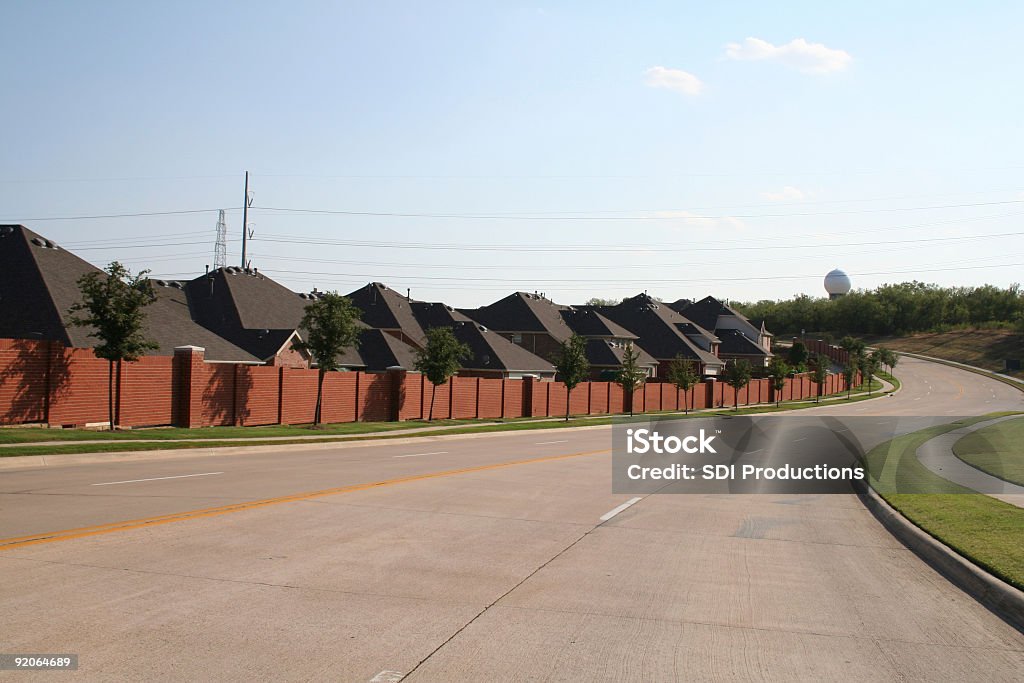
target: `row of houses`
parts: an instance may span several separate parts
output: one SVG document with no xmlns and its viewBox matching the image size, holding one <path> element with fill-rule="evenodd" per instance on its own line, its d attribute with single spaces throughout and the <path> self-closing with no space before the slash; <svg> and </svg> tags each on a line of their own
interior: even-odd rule
<svg viewBox="0 0 1024 683">
<path fill-rule="evenodd" d="M 639 364 L 653 379 L 664 377 L 669 363 L 679 355 L 693 361 L 705 377 L 721 375 L 728 359 L 746 359 L 756 368 L 769 364 L 773 338 L 761 322 L 749 320 L 726 303 L 710 297 L 695 302 L 683 299 L 667 304 L 643 293 L 607 306 L 559 304 L 538 293 L 515 292 L 485 307 L 457 309 L 440 302 L 417 301 L 375 281 L 346 294 L 362 313 L 360 342 L 339 360 L 343 369 L 378 371 L 396 366 L 411 369 L 431 327 L 447 327 L 472 351 L 459 374 L 463 376 L 554 379 L 554 363 L 562 343 L 575 334 L 584 338 L 594 380 L 613 378 L 630 346 L 639 354 Z M 188 345 L 204 347 L 206 361 L 308 368 L 311 359 L 296 346 L 304 334 L 300 324 L 306 306 L 323 292 L 294 292 L 254 269 L 218 268 L 190 280 L 153 280 L 157 300 L 147 308 L 145 335 L 158 345 L 153 355 L 172 355 L 175 347 Z M 46 340 L 72 347 L 92 347 L 89 330 L 68 325 L 68 311 L 80 298 L 78 282 L 83 275 L 100 269 L 22 225 L 0 225 L 0 338 Z"/>
</svg>

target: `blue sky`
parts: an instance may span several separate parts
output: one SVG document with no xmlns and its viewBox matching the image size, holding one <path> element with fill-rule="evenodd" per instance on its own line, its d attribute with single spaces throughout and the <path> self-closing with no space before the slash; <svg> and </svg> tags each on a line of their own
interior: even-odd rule
<svg viewBox="0 0 1024 683">
<path fill-rule="evenodd" d="M 144 3 L 6 2 L 0 8 L 7 46 L 0 73 L 4 143 L 0 148 L 0 220 L 23 223 L 101 266 L 114 259 L 170 277 L 193 277 L 212 261 L 216 208 L 228 209 L 230 265 L 238 262 L 243 170 L 252 172 L 252 264 L 293 289 L 351 289 L 375 279 L 420 298 L 465 306 L 484 304 L 516 289 L 538 290 L 565 304 L 648 291 L 664 299 L 713 295 L 740 300 L 821 293 L 824 272 L 842 266 L 860 287 L 913 279 L 950 285 L 1019 282 L 1024 208 L 1019 37 L 1024 5 L 1013 3 L 502 2 Z M 64 220 L 51 218 L 179 211 L 174 215 Z"/>
</svg>

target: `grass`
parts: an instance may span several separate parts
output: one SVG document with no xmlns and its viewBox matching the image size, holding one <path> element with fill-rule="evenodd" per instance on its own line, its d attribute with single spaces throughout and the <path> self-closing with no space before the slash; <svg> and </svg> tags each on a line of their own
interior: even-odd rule
<svg viewBox="0 0 1024 683">
<path fill-rule="evenodd" d="M 990 329 L 976 328 L 914 334 L 902 337 L 879 337 L 866 340 L 870 345 L 887 347 L 893 350 L 920 354 L 975 366 L 994 372 L 998 372 L 1024 378 L 1024 371 L 1008 372 L 1004 370 L 1003 359 L 1024 359 L 1024 335 L 1008 329 Z"/>
<path fill-rule="evenodd" d="M 0 429 L 0 443 L 17 444 L 0 448 L 0 457 L 85 453 L 166 450 L 321 443 L 435 436 L 440 434 L 453 435 L 607 425 L 624 416 L 600 417 L 572 418 L 568 420 L 545 418 L 520 418 L 481 424 L 481 420 L 438 420 L 428 423 L 424 421 L 348 423 L 326 425 L 321 429 L 313 430 L 307 425 L 252 427 L 211 427 L 198 429 L 164 428 L 113 432 L 85 430 Z M 760 404 L 735 410 L 727 408 L 684 415 L 678 412 L 637 413 L 633 418 L 639 421 L 698 418 L 724 415 L 729 416 L 785 412 L 813 407 L 820 404 L 804 401 L 783 402 L 779 408 L 772 404 Z M 834 398 L 819 405 L 832 405 L 854 403 L 881 395 L 855 396 L 851 399 Z M 452 427 L 438 432 L 408 432 L 410 428 L 443 425 Z M 38 444 L 43 441 L 67 441 L 67 444 Z M 874 392 L 882 388 L 881 383 L 876 380 L 872 383 Z M 385 431 L 392 433 L 369 436 L 368 433 Z M 155 439 L 150 444 L 138 439 Z M 856 391 L 866 390 L 862 385 Z"/>
<path fill-rule="evenodd" d="M 918 461 L 915 454 L 917 448 L 930 439 L 963 426 L 1005 415 L 999 413 L 962 420 L 951 424 L 932 427 L 896 438 L 872 449 L 865 457 L 871 486 L 893 507 L 913 523 L 966 558 L 1017 588 L 1024 589 L 1024 545 L 1020 540 L 1024 535 L 1024 509 L 969 490 L 935 475 Z"/>
<path fill-rule="evenodd" d="M 956 456 L 965 462 L 991 475 L 1018 485 L 1024 486 L 1024 418 L 1017 418 L 986 427 L 965 436 L 955 443 L 953 450 Z"/>
</svg>

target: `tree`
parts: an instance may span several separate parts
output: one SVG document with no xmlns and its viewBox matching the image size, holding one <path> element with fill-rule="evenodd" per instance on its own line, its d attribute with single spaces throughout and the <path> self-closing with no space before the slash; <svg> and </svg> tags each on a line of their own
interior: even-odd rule
<svg viewBox="0 0 1024 683">
<path fill-rule="evenodd" d="M 462 362 L 472 356 L 469 347 L 456 338 L 451 328 L 447 327 L 437 327 L 426 330 L 427 342 L 425 347 L 417 352 L 417 356 L 414 367 L 426 377 L 433 385 L 428 421 L 432 421 L 432 413 L 437 387 L 447 382 L 460 368 Z"/>
<path fill-rule="evenodd" d="M 820 402 L 820 398 L 823 393 L 831 364 L 831 359 L 824 354 L 816 354 L 813 359 L 812 380 L 818 385 L 818 391 L 816 397 L 816 403 Z"/>
<path fill-rule="evenodd" d="M 794 370 L 798 372 L 802 372 L 806 370 L 806 365 L 809 357 L 806 345 L 799 341 L 795 341 L 790 348 L 788 354 L 789 363 L 793 366 Z"/>
<path fill-rule="evenodd" d="M 750 363 L 744 359 L 738 359 L 728 363 L 725 372 L 725 382 L 734 389 L 734 409 L 738 411 L 738 395 L 740 390 L 744 387 L 748 385 L 752 377 L 752 369 Z"/>
<path fill-rule="evenodd" d="M 781 395 L 785 387 L 785 382 L 789 375 L 793 372 L 793 368 L 782 358 L 775 356 L 768 367 L 768 376 L 770 380 L 770 384 L 775 395 L 777 408 L 781 402 Z"/>
<path fill-rule="evenodd" d="M 684 401 L 684 413 L 688 414 L 690 402 L 688 402 L 688 395 L 691 389 L 700 381 L 700 377 L 696 370 L 695 362 L 678 354 L 671 362 L 667 371 L 667 377 L 672 384 L 679 390 L 683 391 Z"/>
<path fill-rule="evenodd" d="M 586 356 L 586 340 L 578 335 L 574 334 L 562 344 L 556 364 L 556 369 L 561 380 L 567 388 L 566 405 L 566 412 L 565 421 L 569 420 L 571 390 L 588 377 L 591 368 Z"/>
<path fill-rule="evenodd" d="M 880 363 L 880 355 L 877 350 L 869 355 L 862 356 L 860 362 L 860 367 L 863 376 L 863 380 L 868 384 L 869 396 L 872 394 L 872 382 L 879 369 Z"/>
<path fill-rule="evenodd" d="M 322 417 L 323 384 L 326 372 L 338 370 L 338 358 L 345 350 L 358 344 L 361 329 L 358 324 L 361 313 L 359 309 L 352 304 L 351 300 L 334 292 L 327 292 L 306 307 L 300 326 L 307 334 L 307 338 L 295 346 L 309 352 L 318 368 L 317 397 L 313 423 L 314 428 L 320 425 Z"/>
<path fill-rule="evenodd" d="M 108 404 L 109 426 L 111 432 L 116 428 L 113 393 L 115 361 L 119 370 L 123 361 L 135 361 L 148 350 L 159 348 L 157 344 L 147 339 L 143 333 L 146 307 L 155 301 L 156 296 L 151 282 L 145 278 L 149 271 L 144 270 L 133 276 L 128 269 L 115 260 L 109 265 L 104 273 L 91 272 L 78 279 L 77 284 L 83 299 L 71 307 L 70 323 L 75 326 L 94 328 L 88 335 L 99 340 L 93 349 L 96 357 L 108 360 Z"/>
<path fill-rule="evenodd" d="M 843 367 L 842 375 L 847 385 L 848 393 L 848 401 L 852 396 L 852 390 L 859 367 L 859 359 L 856 357 L 851 357 Z"/>
<path fill-rule="evenodd" d="M 646 372 L 638 366 L 639 352 L 635 350 L 632 344 L 628 344 L 625 351 L 621 367 L 616 376 L 616 382 L 623 388 L 624 396 L 629 405 L 629 415 L 633 416 L 633 395 L 636 389 L 643 384 L 647 376 Z"/>
<path fill-rule="evenodd" d="M 613 306 L 618 304 L 621 300 L 608 298 L 593 297 L 586 301 L 585 305 L 590 306 Z"/>
<path fill-rule="evenodd" d="M 890 375 L 898 361 L 898 355 L 890 349 L 883 347 L 878 347 L 877 351 L 879 354 L 879 360 L 882 365 L 888 367 Z"/>
</svg>

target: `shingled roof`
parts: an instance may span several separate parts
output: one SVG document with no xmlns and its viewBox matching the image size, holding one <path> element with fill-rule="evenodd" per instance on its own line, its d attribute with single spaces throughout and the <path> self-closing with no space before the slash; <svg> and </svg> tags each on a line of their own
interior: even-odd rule
<svg viewBox="0 0 1024 683">
<path fill-rule="evenodd" d="M 426 340 L 424 330 L 412 312 L 411 300 L 380 282 L 372 282 L 346 295 L 362 312 L 361 320 L 371 327 L 386 330 L 401 332 L 413 344 L 422 347 Z"/>
<path fill-rule="evenodd" d="M 417 320 L 424 329 L 439 327 L 450 327 L 458 340 L 464 343 L 471 349 L 472 358 L 464 362 L 463 369 L 470 370 L 489 370 L 549 374 L 555 370 L 552 364 L 504 338 L 503 336 L 474 321 L 460 311 L 441 303 L 413 302 L 411 306 Z"/>
<path fill-rule="evenodd" d="M 556 342 L 563 342 L 572 336 L 573 330 L 562 317 L 562 312 L 572 308 L 564 305 L 557 304 L 540 295 L 523 292 L 516 292 L 489 305 L 475 309 L 459 309 L 465 314 L 489 328 L 504 333 L 548 333 Z"/>
<path fill-rule="evenodd" d="M 103 271 L 20 224 L 0 226 L 0 337 L 49 340 L 73 347 L 90 348 L 97 340 L 90 336 L 92 329 L 68 325 L 70 307 L 82 300 L 78 280 L 84 275 Z M 183 289 L 166 285 L 155 286 L 156 300 L 145 308 L 144 336 L 159 345 L 147 355 L 171 355 L 176 346 L 193 345 L 207 348 L 206 357 L 215 360 L 227 360 L 241 362 L 257 362 L 257 358 L 235 345 L 198 325 L 192 320 Z"/>
<path fill-rule="evenodd" d="M 624 328 L 594 309 L 567 307 L 560 312 L 562 318 L 576 334 L 585 337 L 593 337 L 637 340 L 638 336 Z"/>
<path fill-rule="evenodd" d="M 681 354 L 684 358 L 696 360 L 708 366 L 722 366 L 723 362 L 711 353 L 700 348 L 694 341 L 689 338 L 687 330 L 691 330 L 711 335 L 697 326 L 689 328 L 694 323 L 645 293 L 624 300 L 615 306 L 601 307 L 599 312 L 637 335 L 640 346 L 658 360 L 670 360 Z"/>
<path fill-rule="evenodd" d="M 586 341 L 586 353 L 588 361 L 592 367 L 600 368 L 604 367 L 617 368 L 621 366 L 625 358 L 627 348 L 623 345 L 604 339 L 593 338 Z M 655 367 L 659 364 L 658 360 L 637 345 L 632 346 L 637 355 L 636 364 L 641 367 Z"/>
</svg>

